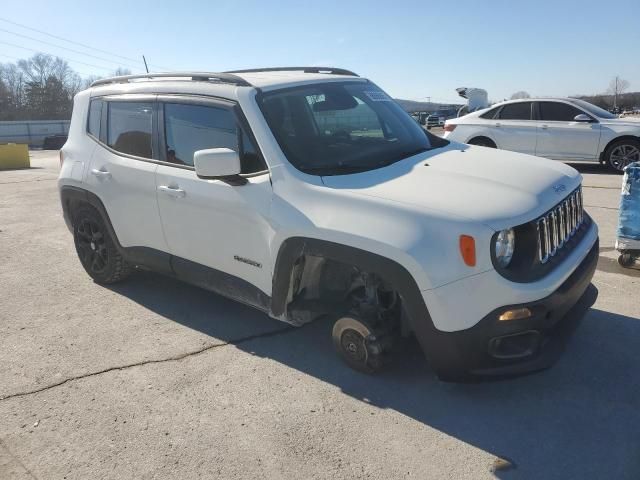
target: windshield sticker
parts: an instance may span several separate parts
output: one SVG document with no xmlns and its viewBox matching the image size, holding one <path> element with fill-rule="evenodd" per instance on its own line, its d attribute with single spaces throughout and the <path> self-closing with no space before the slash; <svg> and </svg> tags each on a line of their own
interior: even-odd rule
<svg viewBox="0 0 640 480">
<path fill-rule="evenodd" d="M 373 101 L 392 101 L 392 100 L 388 95 L 381 91 L 365 91 L 364 93 Z"/>
</svg>

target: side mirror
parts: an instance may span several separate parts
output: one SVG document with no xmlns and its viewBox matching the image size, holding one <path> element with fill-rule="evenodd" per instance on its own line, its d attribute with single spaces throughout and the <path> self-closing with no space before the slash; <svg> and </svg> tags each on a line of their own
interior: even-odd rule
<svg viewBox="0 0 640 480">
<path fill-rule="evenodd" d="M 206 179 L 220 179 L 228 182 L 234 185 L 241 185 L 247 182 L 243 177 L 240 177 L 241 169 L 239 154 L 235 151 L 228 148 L 216 148 L 212 149 L 199 150 L 194 153 L 194 164 L 196 175 L 201 178 Z"/>
<path fill-rule="evenodd" d="M 581 114 L 579 114 L 574 117 L 574 121 L 579 122 L 592 122 L 593 120 L 591 117 L 583 113 Z"/>
</svg>

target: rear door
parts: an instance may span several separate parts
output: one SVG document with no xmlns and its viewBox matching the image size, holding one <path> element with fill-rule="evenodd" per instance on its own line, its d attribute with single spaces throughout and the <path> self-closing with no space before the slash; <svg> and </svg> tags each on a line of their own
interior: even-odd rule
<svg viewBox="0 0 640 480">
<path fill-rule="evenodd" d="M 568 103 L 555 101 L 542 101 L 536 102 L 537 112 L 537 138 L 536 155 L 559 160 L 593 160 L 597 159 L 601 130 L 601 126 L 593 116 Z M 573 119 L 580 114 L 584 114 L 592 118 L 592 122 L 578 122 Z"/>
<path fill-rule="evenodd" d="M 155 125 L 155 97 L 151 95 L 123 95 L 98 99 L 93 99 L 90 106 L 88 133 L 99 145 L 94 149 L 89 168 L 85 174 L 87 185 L 103 202 L 120 243 L 125 247 L 145 247 L 166 252 L 167 247 L 163 234 L 157 205 L 155 180 L 157 151 L 154 147 Z"/>
<path fill-rule="evenodd" d="M 175 256 L 171 264 L 178 275 L 192 277 L 195 269 L 207 279 L 217 276 L 200 268 L 206 267 L 247 281 L 267 294 L 271 291 L 270 251 L 268 247 L 274 232 L 268 220 L 272 196 L 272 190 L 269 173 L 246 124 L 232 102 L 185 97 L 159 96 L 160 145 L 165 162 L 158 167 L 156 180 L 157 196 L 163 227 L 171 254 Z M 235 185 L 227 181 L 202 179 L 197 176 L 193 166 L 194 151 L 210 148 L 230 148 L 240 153 L 245 184 Z M 239 292 L 229 292 L 233 296 Z"/>
<path fill-rule="evenodd" d="M 536 146 L 536 124 L 532 117 L 532 102 L 518 102 L 514 103 L 505 104 L 491 121 L 491 132 L 498 148 L 518 152 L 529 154 L 535 154 Z"/>
</svg>

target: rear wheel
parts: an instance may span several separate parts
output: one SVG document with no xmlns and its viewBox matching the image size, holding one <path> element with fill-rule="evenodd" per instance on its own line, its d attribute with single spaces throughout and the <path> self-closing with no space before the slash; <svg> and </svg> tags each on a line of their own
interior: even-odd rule
<svg viewBox="0 0 640 480">
<path fill-rule="evenodd" d="M 624 168 L 631 163 L 640 161 L 640 142 L 633 139 L 622 139 L 609 146 L 605 154 L 605 161 L 608 167 L 619 172 L 623 172 Z"/>
<path fill-rule="evenodd" d="M 484 137 L 480 137 L 472 139 L 468 142 L 468 144 L 477 146 L 481 146 L 489 148 L 496 148 L 496 146 L 494 142 L 488 138 Z"/>
<path fill-rule="evenodd" d="M 373 373 L 379 370 L 382 365 L 382 347 L 375 336 L 373 328 L 364 320 L 351 316 L 345 316 L 338 319 L 334 324 L 332 334 L 334 346 L 340 356 L 351 368 L 366 373 Z"/>
<path fill-rule="evenodd" d="M 86 272 L 98 283 L 107 284 L 115 283 L 124 279 L 130 274 L 131 268 L 126 262 L 118 250 L 115 242 L 109 233 L 100 214 L 91 206 L 81 206 L 74 215 L 74 242 L 79 259 Z"/>
</svg>

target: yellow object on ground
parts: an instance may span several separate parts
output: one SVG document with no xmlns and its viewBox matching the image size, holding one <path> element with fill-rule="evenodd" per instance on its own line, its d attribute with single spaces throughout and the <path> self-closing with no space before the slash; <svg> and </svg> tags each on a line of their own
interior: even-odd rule
<svg viewBox="0 0 640 480">
<path fill-rule="evenodd" d="M 6 144 L 0 144 L 0 170 L 6 169 L 29 168 L 30 164 L 29 153 L 27 144 L 22 144 L 8 143 Z"/>
</svg>

